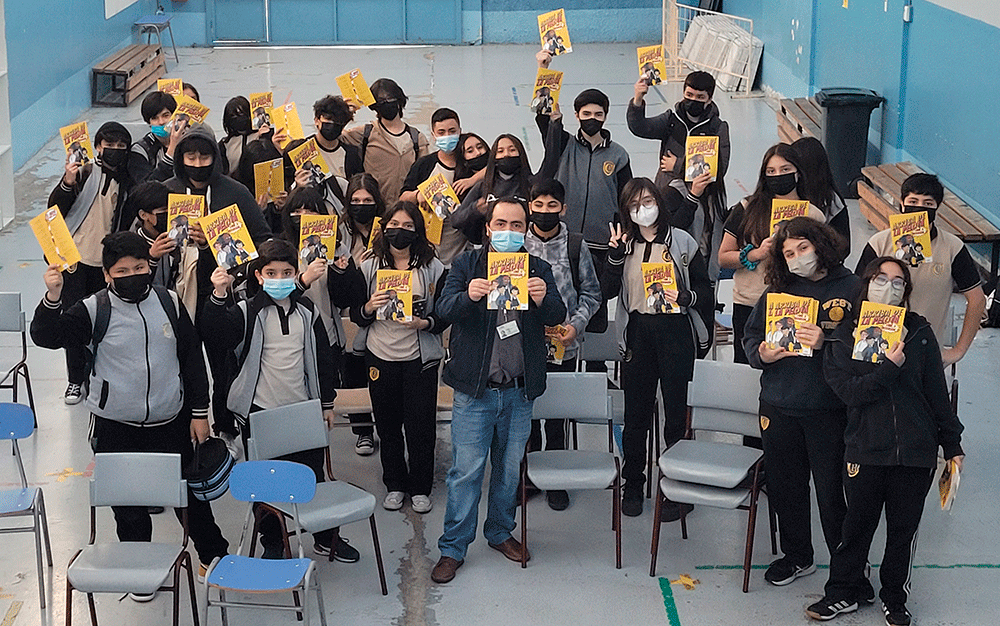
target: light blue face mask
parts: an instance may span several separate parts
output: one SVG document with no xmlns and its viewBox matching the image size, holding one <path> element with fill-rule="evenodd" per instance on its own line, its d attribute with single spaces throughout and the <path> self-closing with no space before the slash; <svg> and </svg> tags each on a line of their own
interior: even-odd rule
<svg viewBox="0 0 1000 626">
<path fill-rule="evenodd" d="M 519 251 L 524 246 L 525 233 L 509 230 L 503 231 L 492 231 L 490 241 L 491 245 L 495 251 L 503 253 L 511 253 Z"/>
<path fill-rule="evenodd" d="M 444 152 L 449 153 L 453 152 L 459 141 L 459 135 L 453 135 L 439 136 L 435 138 L 435 143 L 438 149 Z"/>
<path fill-rule="evenodd" d="M 281 300 L 287 298 L 295 289 L 295 278 L 264 278 L 262 287 L 264 292 L 272 298 L 276 300 Z"/>
<path fill-rule="evenodd" d="M 157 137 L 161 138 L 165 138 L 169 136 L 169 130 L 166 129 L 165 125 L 151 125 L 151 132 Z"/>
</svg>

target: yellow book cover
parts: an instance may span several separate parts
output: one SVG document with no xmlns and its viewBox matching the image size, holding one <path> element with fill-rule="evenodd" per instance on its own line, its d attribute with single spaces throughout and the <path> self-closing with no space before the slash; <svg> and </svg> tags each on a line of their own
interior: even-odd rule
<svg viewBox="0 0 1000 626">
<path fill-rule="evenodd" d="M 412 271 L 406 270 L 393 270 L 381 269 L 376 271 L 376 291 L 384 291 L 388 293 L 390 299 L 387 303 L 376 310 L 376 320 L 393 320 L 407 322 L 412 321 L 413 314 Z"/>
<path fill-rule="evenodd" d="M 269 161 L 262 162 L 254 164 L 255 197 L 259 198 L 265 194 L 269 201 L 274 201 L 284 190 L 284 173 L 283 160 L 280 158 Z"/>
<path fill-rule="evenodd" d="M 681 309 L 676 303 L 669 302 L 664 294 L 665 290 L 677 290 L 677 285 L 673 262 L 643 262 L 641 268 L 646 300 L 646 313 L 658 314 L 663 313 L 679 313 Z"/>
<path fill-rule="evenodd" d="M 567 54 L 572 52 L 572 48 L 564 11 L 562 8 L 537 16 L 542 49 L 553 55 Z"/>
<path fill-rule="evenodd" d="M 769 232 L 773 235 L 782 224 L 797 217 L 809 216 L 809 200 L 786 200 L 774 198 L 772 202 Z"/>
<path fill-rule="evenodd" d="M 234 204 L 199 219 L 206 238 L 214 253 L 218 264 L 224 269 L 229 270 L 257 257 L 258 254 L 237 206 Z"/>
<path fill-rule="evenodd" d="M 94 161 L 94 153 L 86 122 L 79 123 L 60 128 L 60 133 L 66 152 L 69 156 L 69 163 L 79 163 L 83 165 Z"/>
<path fill-rule="evenodd" d="M 558 365 L 562 363 L 565 357 L 565 347 L 562 343 L 561 339 L 566 331 L 566 327 L 562 325 L 556 326 L 546 326 L 544 330 L 545 334 L 547 362 Z"/>
<path fill-rule="evenodd" d="M 375 99 L 371 91 L 360 70 L 356 68 L 336 78 L 336 82 L 345 101 L 352 102 L 358 107 L 369 106 L 375 103 Z"/>
<path fill-rule="evenodd" d="M 817 319 L 818 307 L 818 301 L 808 297 L 801 297 L 777 293 L 767 293 L 766 301 L 765 337 L 770 348 L 783 348 L 791 352 L 799 353 L 803 356 L 812 356 L 812 348 L 801 344 L 797 338 L 797 331 L 804 323 L 815 324 Z"/>
<path fill-rule="evenodd" d="M 80 261 L 81 257 L 62 215 L 58 207 L 53 206 L 31 219 L 29 223 L 48 263 L 59 265 L 61 270 L 66 270 Z"/>
<path fill-rule="evenodd" d="M 711 174 L 711 180 L 716 180 L 718 172 L 718 148 L 719 138 L 715 136 L 688 136 L 686 142 L 685 181 L 692 181 L 699 176 L 707 172 Z"/>
<path fill-rule="evenodd" d="M 442 219 L 424 203 L 420 202 L 419 208 L 424 218 L 427 238 L 430 242 L 436 246 L 440 245 L 443 233 L 444 224 Z"/>
<path fill-rule="evenodd" d="M 338 219 L 336 215 L 301 215 L 300 228 L 299 252 L 301 269 L 305 270 L 311 262 L 319 258 L 324 258 L 331 262 L 335 257 Z"/>
<path fill-rule="evenodd" d="M 418 192 L 422 201 L 431 208 L 438 218 L 443 220 L 459 207 L 459 200 L 451 185 L 439 172 L 418 185 Z"/>
<path fill-rule="evenodd" d="M 487 309 L 528 310 L 528 253 L 509 253 L 489 252 L 487 262 L 487 279 L 491 284 L 491 290 L 487 297 Z"/>
<path fill-rule="evenodd" d="M 955 462 L 954 460 L 938 460 L 944 465 L 938 481 L 939 499 L 942 511 L 950 511 L 953 505 L 960 483 L 960 470 Z"/>
<path fill-rule="evenodd" d="M 851 358 L 868 362 L 879 363 L 886 360 L 886 353 L 891 349 L 893 345 L 901 340 L 906 309 L 902 307 L 881 304 L 869 301 L 864 301 L 859 312 L 858 324 L 854 334 L 854 346 Z"/>
<path fill-rule="evenodd" d="M 190 125 L 204 122 L 210 110 L 208 107 L 189 97 L 182 94 L 175 97 L 176 103 L 176 108 L 171 118 L 171 122 L 175 123 L 183 121 Z"/>
<path fill-rule="evenodd" d="M 184 245 L 188 242 L 190 224 L 196 221 L 205 215 L 205 197 L 200 195 L 176 194 L 169 194 L 167 211 L 168 229 L 169 236 L 179 247 Z"/>
<path fill-rule="evenodd" d="M 289 140 L 296 139 L 304 139 L 305 137 L 297 109 L 296 104 L 292 102 L 271 109 L 270 113 L 270 117 L 276 132 L 285 130 Z"/>
<path fill-rule="evenodd" d="M 273 92 L 250 93 L 248 100 L 250 104 L 251 120 L 252 130 L 258 130 L 265 125 L 271 126 L 270 110 L 273 108 Z"/>
<path fill-rule="evenodd" d="M 661 84 L 666 73 L 665 59 L 662 45 L 652 45 L 654 46 L 637 47 L 637 58 L 640 77 L 646 79 L 647 85 L 656 85 Z"/>
<path fill-rule="evenodd" d="M 536 75 L 536 79 L 530 107 L 534 113 L 546 115 L 552 113 L 555 106 L 558 102 L 563 76 L 563 72 L 543 68 L 539 68 Z"/>
<path fill-rule="evenodd" d="M 930 229 L 927 212 L 921 211 L 915 213 L 895 214 L 889 215 L 889 224 L 893 246 L 894 256 L 904 262 L 910 267 L 917 267 L 922 263 L 932 263 L 932 253 Z"/>
<path fill-rule="evenodd" d="M 373 220 L 372 229 L 369 235 L 367 244 L 367 248 L 369 251 L 372 247 L 376 237 L 376 233 L 380 232 L 381 217 L 377 216 Z"/>
<path fill-rule="evenodd" d="M 307 170 L 310 175 L 309 183 L 318 187 L 331 173 L 326 161 L 321 155 L 317 144 L 314 137 L 310 139 L 296 148 L 292 149 L 288 152 L 289 157 L 293 165 L 294 171 Z"/>
<path fill-rule="evenodd" d="M 169 94 L 176 97 L 183 94 L 183 81 L 179 78 L 162 78 L 157 80 L 157 90 L 164 93 Z"/>
</svg>

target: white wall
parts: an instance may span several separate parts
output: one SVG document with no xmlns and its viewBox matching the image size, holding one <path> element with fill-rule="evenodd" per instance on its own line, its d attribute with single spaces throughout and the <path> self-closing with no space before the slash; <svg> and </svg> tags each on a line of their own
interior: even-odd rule
<svg viewBox="0 0 1000 626">
<path fill-rule="evenodd" d="M 974 19 L 984 22 L 993 26 L 1000 27 L 1000 2 L 997 0 L 927 0 L 930 2 L 937 5 Z"/>
</svg>

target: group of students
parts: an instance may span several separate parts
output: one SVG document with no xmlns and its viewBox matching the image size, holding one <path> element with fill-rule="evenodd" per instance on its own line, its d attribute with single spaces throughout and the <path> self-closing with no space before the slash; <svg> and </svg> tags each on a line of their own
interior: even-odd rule
<svg viewBox="0 0 1000 626">
<path fill-rule="evenodd" d="M 211 405 L 215 431 L 235 449 L 249 438 L 249 414 L 318 397 L 331 424 L 337 388 L 368 387 L 379 440 L 386 510 L 431 511 L 438 379 L 446 353 L 441 334 L 452 333 L 441 380 L 454 388 L 447 508 L 434 582 L 452 581 L 474 538 L 487 458 L 492 465 L 485 533 L 489 546 L 520 563 L 525 548 L 512 536 L 520 462 L 525 449 L 565 448 L 565 421 L 531 422 L 532 401 L 544 392 L 546 371 L 574 371 L 583 333 L 608 330 L 608 302 L 616 302 L 625 407 L 622 514 L 642 514 L 646 441 L 659 384 L 668 447 L 685 435 L 687 383 L 712 342 L 719 268 L 734 270 L 736 360 L 761 369 L 760 419 L 770 502 L 778 516 L 783 557 L 770 565 L 764 578 L 780 586 L 814 570 L 809 515 L 809 475 L 814 477 L 823 531 L 834 562 L 825 598 L 808 613 L 825 620 L 875 597 L 863 570 L 881 507 L 889 519 L 890 540 L 881 572 L 888 623 L 903 625 L 911 546 L 938 449 L 961 461 L 960 425 L 948 402 L 943 366 L 958 361 L 970 345 L 984 301 L 973 261 L 959 240 L 933 228 L 934 265 L 913 267 L 892 257 L 888 230 L 869 240 L 855 275 L 844 267 L 850 236 L 846 205 L 834 188 L 823 146 L 811 138 L 766 150 L 755 192 L 728 209 L 724 181 L 730 158 L 729 130 L 713 100 L 716 81 L 706 72 L 692 72 L 675 107 L 650 118 L 645 113 L 646 78 L 638 80 L 626 116 L 634 135 L 661 141 L 655 178 L 634 178 L 627 152 L 604 129 L 610 98 L 598 89 L 584 89 L 573 102 L 577 132 L 566 131 L 560 109 L 536 116 L 545 151 L 535 174 L 518 137 L 503 133 L 491 143 L 462 130 L 457 112 L 441 107 L 430 118 L 435 152 L 424 134 L 402 120 L 407 97 L 396 81 L 384 78 L 372 83 L 374 122 L 348 129 L 356 109 L 337 95 L 314 103 L 315 141 L 332 174 L 322 182 L 292 165 L 287 151 L 303 143 L 265 125 L 255 130 L 248 100 L 240 95 L 226 104 L 221 142 L 207 125 L 166 124 L 177 103 L 162 91 L 148 94 L 140 107 L 151 132 L 135 143 L 121 124 L 105 123 L 95 135 L 96 163 L 81 166 L 68 158 L 64 175 L 49 200 L 62 211 L 84 260 L 69 272 L 50 265 L 30 333 L 38 346 L 67 349 L 70 405 L 85 395 L 97 451 L 169 451 L 192 457 L 192 443 L 209 437 L 208 412 Z M 209 212 L 235 204 L 258 250 L 258 258 L 233 270 L 221 269 L 198 223 L 189 225 L 191 244 L 179 246 L 169 237 L 166 212 L 168 193 L 203 194 Z M 905 337 L 881 363 L 854 362 L 852 333 L 861 299 L 908 306 Z M 818 321 L 798 328 L 797 340 L 815 351 L 811 358 L 766 345 L 763 307 L 768 291 L 813 297 L 820 302 Z M 487 306 L 495 286 L 485 277 L 488 252 L 528 252 L 527 310 Z M 311 214 L 338 215 L 337 259 L 316 258 L 299 271 L 299 223 Z M 416 187 L 438 173 L 451 183 L 462 204 L 446 209 L 440 245 L 431 244 Z M 203 567 L 229 549 L 207 504 L 191 498 L 191 535 Z M 379 269 L 412 271 L 412 320 L 377 314 L 393 297 L 375 284 Z M 719 137 L 718 171 L 685 183 L 684 147 L 687 136 Z M 935 211 L 944 192 L 935 178 L 918 174 L 903 185 L 903 210 Z M 252 197 L 254 164 L 283 157 L 288 189 L 277 197 Z M 955 346 L 938 349 L 949 328 L 944 319 L 953 284 L 969 299 L 966 323 Z M 152 529 L 146 509 L 115 507 L 121 540 L 148 540 Z M 360 556 L 333 528 L 313 534 L 315 552 L 347 563 Z M 674 263 L 676 284 L 648 299 L 641 268 L 646 261 Z M 773 199 L 809 199 L 811 213 L 768 233 Z M 261 524 L 265 559 L 284 556 L 277 519 Z M 369 415 L 352 416 L 359 455 L 375 452 Z M 290 456 L 324 476 L 322 450 Z M 555 329 L 565 352 L 558 363 L 545 345 Z M 661 519 L 675 521 L 690 509 L 668 501 Z M 555 511 L 570 505 L 565 490 L 545 494 Z M 342 318 L 345 313 L 358 328 L 351 346 Z M 553 57 L 542 50 L 536 62 L 547 68 Z M 212 373 L 211 395 L 201 345 Z"/>
</svg>

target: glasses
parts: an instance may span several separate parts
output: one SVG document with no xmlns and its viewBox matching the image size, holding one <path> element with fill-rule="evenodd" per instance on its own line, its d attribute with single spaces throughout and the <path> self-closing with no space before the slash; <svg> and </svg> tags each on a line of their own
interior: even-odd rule
<svg viewBox="0 0 1000 626">
<path fill-rule="evenodd" d="M 892 287 L 899 290 L 905 289 L 906 283 L 903 278 L 895 278 L 891 279 L 885 274 L 879 274 L 872 279 L 872 283 L 881 287 L 891 283 Z"/>
</svg>

